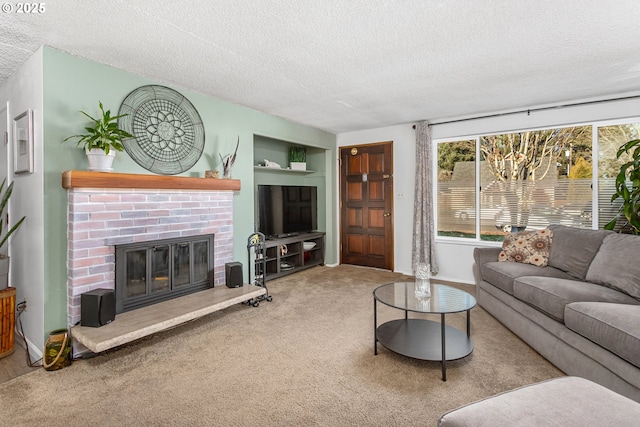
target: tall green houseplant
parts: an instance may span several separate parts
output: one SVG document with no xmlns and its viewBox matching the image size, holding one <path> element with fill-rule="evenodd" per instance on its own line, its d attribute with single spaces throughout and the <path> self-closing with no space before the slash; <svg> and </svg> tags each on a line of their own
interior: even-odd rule
<svg viewBox="0 0 640 427">
<path fill-rule="evenodd" d="M 25 219 L 25 215 L 13 225 L 9 230 L 5 232 L 4 227 L 4 222 L 1 218 L 5 218 L 5 210 L 13 190 L 13 182 L 4 190 L 6 179 L 0 184 L 0 192 L 1 196 L 0 200 L 0 250 L 7 243 L 10 236 L 18 229 Z M 0 290 L 5 289 L 8 285 L 9 257 L 4 255 L 0 254 Z"/>
<path fill-rule="evenodd" d="M 640 139 L 635 139 L 630 141 L 623 145 L 618 149 L 616 157 L 619 159 L 622 155 L 626 153 L 630 155 L 630 160 L 621 165 L 620 169 L 615 181 L 616 191 L 612 196 L 611 201 L 621 199 L 622 203 L 616 215 L 604 228 L 610 230 L 614 229 L 618 221 L 624 217 L 633 234 L 640 235 L 640 217 L 639 213 L 640 209 Z M 631 182 L 629 187 L 626 180 Z"/>
<path fill-rule="evenodd" d="M 0 185 L 0 194 L 2 194 L 0 204 L 0 217 L 5 218 L 5 211 L 10 197 L 12 193 L 13 189 L 14 182 L 11 183 L 3 193 L 4 186 L 6 181 L 5 178 Z M 13 225 L 7 232 L 3 234 L 4 230 L 4 221 L 0 221 L 0 249 L 6 244 L 9 238 L 20 226 L 26 218 L 24 215 L 20 220 Z"/>
</svg>

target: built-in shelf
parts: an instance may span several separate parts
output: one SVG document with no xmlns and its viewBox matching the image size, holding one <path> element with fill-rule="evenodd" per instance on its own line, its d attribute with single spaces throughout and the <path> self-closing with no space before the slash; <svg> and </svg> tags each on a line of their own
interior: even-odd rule
<svg viewBox="0 0 640 427">
<path fill-rule="evenodd" d="M 241 180 L 174 176 L 102 172 L 78 170 L 66 171 L 62 173 L 62 187 L 66 189 L 79 188 L 116 188 L 139 189 L 165 189 L 219 191 L 239 191 L 241 187 Z"/>
<path fill-rule="evenodd" d="M 314 173 L 317 171 L 311 170 L 299 170 L 279 168 L 260 166 L 254 166 L 254 170 L 257 171 L 273 173 L 288 173 L 307 174 Z"/>
<path fill-rule="evenodd" d="M 325 249 L 324 244 L 325 232 L 311 232 L 309 233 L 300 233 L 289 237 L 275 238 L 266 241 L 266 279 L 270 280 L 315 266 L 324 264 L 324 253 Z M 312 247 L 305 249 L 305 242 L 312 243 Z M 286 251 L 282 250 L 286 246 Z"/>
<path fill-rule="evenodd" d="M 326 222 L 325 215 L 328 202 L 330 198 L 328 194 L 331 183 L 330 171 L 326 171 L 330 164 L 328 160 L 331 156 L 331 149 L 308 145 L 300 141 L 288 141 L 262 135 L 254 134 L 253 160 L 255 193 L 259 191 L 259 185 L 283 185 L 316 187 L 317 195 L 318 229 L 325 229 Z M 316 232 L 314 233 L 300 233 L 299 235 L 268 239 L 266 243 L 265 278 L 271 280 L 315 266 L 324 264 L 325 256 L 325 232 Z M 289 154 L 292 146 L 304 146 L 306 150 L 306 166 L 309 170 L 294 170 L 285 168 L 290 164 Z M 286 167 L 274 168 L 262 166 L 268 160 Z M 313 248 L 305 249 L 304 241 L 314 243 Z"/>
</svg>

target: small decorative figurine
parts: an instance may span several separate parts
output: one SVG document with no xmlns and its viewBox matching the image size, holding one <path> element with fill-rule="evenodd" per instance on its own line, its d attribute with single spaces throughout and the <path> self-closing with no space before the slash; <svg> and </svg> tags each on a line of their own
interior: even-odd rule
<svg viewBox="0 0 640 427">
<path fill-rule="evenodd" d="M 236 147 L 234 152 L 232 155 L 228 155 L 223 158 L 220 154 L 220 157 L 222 162 L 223 168 L 223 179 L 227 179 L 231 178 L 231 169 L 235 161 L 239 144 L 239 135 Z"/>
</svg>

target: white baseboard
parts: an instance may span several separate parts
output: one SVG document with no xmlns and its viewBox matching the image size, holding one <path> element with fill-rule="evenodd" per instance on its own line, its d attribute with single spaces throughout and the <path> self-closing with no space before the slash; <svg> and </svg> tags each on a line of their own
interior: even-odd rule
<svg viewBox="0 0 640 427">
<path fill-rule="evenodd" d="M 41 359 L 43 355 L 42 351 L 33 343 L 26 337 L 26 342 L 29 350 L 30 360 L 32 363 L 36 361 Z M 25 345 L 25 341 L 21 335 L 18 332 L 17 327 L 15 333 L 16 340 L 16 344 L 21 348 L 26 351 Z"/>
</svg>

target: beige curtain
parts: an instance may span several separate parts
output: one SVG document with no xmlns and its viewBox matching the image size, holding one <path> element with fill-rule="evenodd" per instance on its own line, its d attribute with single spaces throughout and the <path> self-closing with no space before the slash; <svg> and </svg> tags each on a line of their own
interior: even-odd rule
<svg viewBox="0 0 640 427">
<path fill-rule="evenodd" d="M 422 121 L 416 125 L 416 165 L 414 211 L 414 226 L 412 260 L 412 266 L 416 277 L 431 273 L 437 275 L 438 269 L 436 260 L 434 235 L 432 185 L 432 148 L 431 129 L 427 121 Z"/>
</svg>

